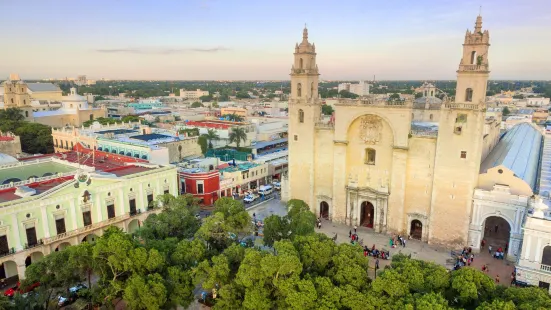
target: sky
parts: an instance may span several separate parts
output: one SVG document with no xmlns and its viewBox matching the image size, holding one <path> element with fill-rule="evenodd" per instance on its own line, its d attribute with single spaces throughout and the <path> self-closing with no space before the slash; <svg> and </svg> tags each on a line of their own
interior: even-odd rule
<svg viewBox="0 0 551 310">
<path fill-rule="evenodd" d="M 480 11 L 483 18 L 483 29 L 489 29 L 491 43 L 489 58 L 492 79 L 550 80 L 551 73 L 551 0 L 378 0 L 310 0 L 255 0 L 116 0 L 73 1 L 63 0 L 0 0 L 0 24 L 2 44 L 0 51 L 0 80 L 12 73 L 18 73 L 22 79 L 61 78 L 84 74 L 93 79 L 232 80 L 289 80 L 295 43 L 301 41 L 303 27 L 307 24 L 310 42 L 316 43 L 317 61 L 322 79 L 329 80 L 389 80 L 431 80 L 454 79 L 461 55 L 465 31 L 472 28 Z"/>
</svg>

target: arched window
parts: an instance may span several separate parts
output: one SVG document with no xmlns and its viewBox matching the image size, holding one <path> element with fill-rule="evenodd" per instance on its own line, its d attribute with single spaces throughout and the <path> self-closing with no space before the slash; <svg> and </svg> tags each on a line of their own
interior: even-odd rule
<svg viewBox="0 0 551 310">
<path fill-rule="evenodd" d="M 24 98 L 23 103 L 24 101 L 24 105 L 26 105 L 26 100 Z"/>
<path fill-rule="evenodd" d="M 94 119 L 94 115 L 92 114 L 89 115 L 89 120 L 93 120 Z"/>
<path fill-rule="evenodd" d="M 21 88 L 21 92 L 24 92 L 24 88 Z"/>
<path fill-rule="evenodd" d="M 304 59 L 300 58 L 299 63 L 299 68 L 302 69 L 303 69 L 303 60 Z"/>
<path fill-rule="evenodd" d="M 431 97 L 434 96 L 434 92 L 435 91 L 431 90 L 430 95 Z"/>
<path fill-rule="evenodd" d="M 301 97 L 302 94 L 301 83 L 298 83 L 297 86 L 297 97 Z"/>
<path fill-rule="evenodd" d="M 476 57 L 477 59 L 476 55 L 476 51 L 472 51 L 471 54 L 471 64 L 476 64 Z"/>
<path fill-rule="evenodd" d="M 301 109 L 299 109 L 299 121 L 300 123 L 304 123 L 304 111 Z"/>
<path fill-rule="evenodd" d="M 546 246 L 543 250 L 542 258 L 541 260 L 541 264 L 547 265 L 551 266 L 551 246 Z"/>
<path fill-rule="evenodd" d="M 25 111 L 25 117 L 29 117 L 29 115 L 28 111 Z"/>
<path fill-rule="evenodd" d="M 429 118 L 432 122 L 433 118 L 433 114 L 430 114 Z"/>
<path fill-rule="evenodd" d="M 365 164 L 371 165 L 375 165 L 376 153 L 375 149 L 367 148 L 365 150 Z"/>
<path fill-rule="evenodd" d="M 74 147 L 74 144 L 71 140 L 71 151 Z"/>
<path fill-rule="evenodd" d="M 311 86 L 311 91 L 310 95 L 313 99 L 314 95 L 314 84 L 312 81 Z"/>
<path fill-rule="evenodd" d="M 466 91 L 465 101 L 468 102 L 472 102 L 473 92 L 472 88 L 467 88 Z"/>
<path fill-rule="evenodd" d="M 12 97 L 11 99 L 11 103 L 13 104 L 14 103 L 14 99 Z"/>
<path fill-rule="evenodd" d="M 55 146 L 58 147 L 58 139 L 55 139 Z"/>
</svg>

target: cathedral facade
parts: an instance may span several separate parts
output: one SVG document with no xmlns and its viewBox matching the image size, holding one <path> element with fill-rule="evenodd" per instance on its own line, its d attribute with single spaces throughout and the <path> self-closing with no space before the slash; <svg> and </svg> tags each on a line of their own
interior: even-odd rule
<svg viewBox="0 0 551 310">
<path fill-rule="evenodd" d="M 319 70 L 316 61 L 316 48 L 308 39 L 308 30 L 304 29 L 302 42 L 296 45 L 291 73 L 291 93 L 289 104 L 289 197 L 306 201 L 316 215 L 336 222 L 368 227 L 377 232 L 408 235 L 429 243 L 464 246 L 467 242 L 471 215 L 473 194 L 478 182 L 481 160 L 495 144 L 498 135 L 485 129 L 486 92 L 489 73 L 488 53 L 489 47 L 489 32 L 482 29 L 482 19 L 478 15 L 474 31 L 467 30 L 463 47 L 463 55 L 457 71 L 457 84 L 455 98 L 437 98 L 435 89 L 428 89 L 421 100 L 395 100 L 364 97 L 357 99 L 341 99 L 334 107 L 335 115 L 329 123 L 322 121 L 321 112 L 322 103 L 318 95 Z"/>
</svg>

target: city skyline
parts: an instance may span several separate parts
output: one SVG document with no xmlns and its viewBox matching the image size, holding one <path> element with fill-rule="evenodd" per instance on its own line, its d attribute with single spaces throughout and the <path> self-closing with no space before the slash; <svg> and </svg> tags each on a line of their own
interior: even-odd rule
<svg viewBox="0 0 551 310">
<path fill-rule="evenodd" d="M 276 3 L 262 3 L 243 1 L 238 4 L 213 0 L 178 3 L 166 1 L 132 1 L 80 3 L 70 6 L 57 2 L 26 1 L 27 5 L 5 2 L 0 5 L 0 9 L 11 13 L 0 20 L 0 25 L 4 30 L 4 41 L 11 45 L 1 51 L 0 80 L 16 72 L 24 79 L 72 77 L 83 74 L 91 78 L 146 80 L 288 80 L 295 43 L 300 42 L 304 23 L 308 25 L 310 40 L 316 44 L 321 78 L 325 80 L 347 80 L 372 79 L 374 75 L 380 80 L 453 80 L 461 54 L 461 46 L 466 29 L 471 29 L 482 5 L 483 29 L 490 30 L 492 79 L 551 80 L 551 60 L 544 54 L 551 46 L 551 33 L 544 31 L 551 26 L 551 3 L 541 0 L 521 2 L 486 0 L 464 2 L 425 0 L 415 2 L 397 1 L 390 3 L 351 1 L 340 7 L 329 1 L 280 1 Z"/>
</svg>

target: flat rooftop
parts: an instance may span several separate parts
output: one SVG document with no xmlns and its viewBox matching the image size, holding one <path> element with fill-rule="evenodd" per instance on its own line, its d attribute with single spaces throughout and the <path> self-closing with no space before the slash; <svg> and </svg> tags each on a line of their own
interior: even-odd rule
<svg viewBox="0 0 551 310">
<path fill-rule="evenodd" d="M 120 134 L 125 134 L 136 133 L 139 131 L 127 129 L 113 129 L 111 130 L 106 130 L 98 131 L 95 133 L 101 134 L 105 134 L 112 133 L 117 135 Z"/>
<path fill-rule="evenodd" d="M 66 165 L 50 161 L 45 162 L 31 163 L 25 165 L 15 166 L 7 168 L 1 169 L 0 167 L 0 185 L 7 184 L 11 182 L 18 182 L 27 180 L 31 178 L 35 178 L 51 176 L 63 173 L 77 170 L 77 168 L 69 165 Z"/>
<path fill-rule="evenodd" d="M 270 141 L 264 141 L 258 142 L 253 146 L 252 146 L 249 148 L 255 149 L 259 149 L 267 147 L 272 146 L 279 144 L 284 144 L 288 143 L 288 138 L 281 138 L 283 139 L 279 139 Z"/>
<path fill-rule="evenodd" d="M 227 167 L 219 169 L 221 173 L 228 172 L 245 171 L 255 167 L 257 167 L 260 165 L 256 163 L 242 163 L 240 164 L 236 164 L 236 166 L 230 165 Z"/>
<path fill-rule="evenodd" d="M 159 134 L 154 133 L 150 134 L 147 134 L 131 136 L 130 138 L 149 142 L 149 141 L 160 140 L 172 139 L 176 140 L 176 138 L 175 137 Z"/>
</svg>

